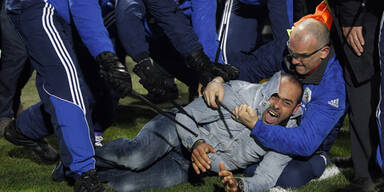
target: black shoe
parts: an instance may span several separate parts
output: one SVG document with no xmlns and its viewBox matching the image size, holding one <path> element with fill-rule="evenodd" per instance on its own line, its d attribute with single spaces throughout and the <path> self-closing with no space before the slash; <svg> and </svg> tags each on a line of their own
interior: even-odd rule
<svg viewBox="0 0 384 192">
<path fill-rule="evenodd" d="M 68 167 L 65 167 L 62 161 L 59 161 L 56 165 L 56 166 L 53 170 L 51 174 L 51 179 L 56 182 L 59 182 L 66 181 L 68 185 L 73 186 L 75 182 Z"/>
<path fill-rule="evenodd" d="M 353 162 L 351 156 L 346 156 L 348 157 L 335 157 L 331 158 L 331 162 L 337 166 L 339 168 L 352 168 L 353 166 Z"/>
<path fill-rule="evenodd" d="M 82 174 L 80 178 L 75 181 L 74 190 L 74 192 L 104 192 L 106 191 L 103 185 L 100 181 L 96 173 L 96 170 L 92 169 L 94 170 L 91 170 Z"/>
<path fill-rule="evenodd" d="M 372 180 L 371 178 L 363 177 L 353 179 L 350 183 L 350 185 L 345 188 L 337 190 L 337 192 L 373 192 L 377 190 L 376 185 Z"/>
<path fill-rule="evenodd" d="M 43 161 L 47 163 L 52 163 L 56 162 L 59 158 L 59 156 L 55 149 L 48 144 L 44 139 L 36 140 L 31 139 L 23 135 L 20 130 L 16 127 L 16 122 L 14 119 L 6 128 L 5 126 L 4 135 L 5 139 L 14 144 L 15 145 L 23 146 L 29 149 Z"/>
<path fill-rule="evenodd" d="M 53 170 L 51 174 L 51 177 L 53 181 L 57 182 L 61 182 L 65 180 L 65 168 L 62 161 L 59 161 L 56 165 L 56 166 Z"/>
<path fill-rule="evenodd" d="M 0 138 L 2 138 L 4 134 L 4 130 L 6 126 L 7 127 L 10 123 L 12 120 L 9 118 L 4 118 L 0 120 Z"/>
</svg>

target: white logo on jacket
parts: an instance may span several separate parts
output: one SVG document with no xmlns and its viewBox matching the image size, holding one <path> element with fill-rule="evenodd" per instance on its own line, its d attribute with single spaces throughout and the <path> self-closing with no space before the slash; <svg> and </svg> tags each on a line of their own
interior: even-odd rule
<svg viewBox="0 0 384 192">
<path fill-rule="evenodd" d="M 311 98 L 312 92 L 308 87 L 306 87 L 303 94 L 303 101 L 306 103 L 310 102 Z"/>
<path fill-rule="evenodd" d="M 339 99 L 337 99 L 339 98 L 328 101 L 328 104 L 336 108 L 340 107 L 339 106 Z"/>
</svg>

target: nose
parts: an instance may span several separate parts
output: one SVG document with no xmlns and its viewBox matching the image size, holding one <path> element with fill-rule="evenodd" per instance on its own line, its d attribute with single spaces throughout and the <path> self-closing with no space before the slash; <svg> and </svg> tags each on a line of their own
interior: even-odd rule
<svg viewBox="0 0 384 192">
<path fill-rule="evenodd" d="M 292 57 L 291 62 L 293 65 L 297 65 L 301 63 L 300 62 L 298 59 Z"/>
<path fill-rule="evenodd" d="M 278 110 L 280 107 L 279 108 L 281 99 L 280 98 L 276 98 L 274 99 L 270 102 L 272 107 L 274 108 L 272 109 Z"/>
</svg>

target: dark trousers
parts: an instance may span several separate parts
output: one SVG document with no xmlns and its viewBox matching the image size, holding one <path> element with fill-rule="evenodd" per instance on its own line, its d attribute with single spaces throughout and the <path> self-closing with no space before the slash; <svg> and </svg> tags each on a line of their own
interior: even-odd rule
<svg viewBox="0 0 384 192">
<path fill-rule="evenodd" d="M 281 174 L 276 184 L 276 186 L 287 188 L 292 187 L 298 187 L 302 186 L 306 184 L 311 180 L 320 177 L 324 171 L 327 165 L 328 157 L 326 153 L 324 153 L 315 155 L 308 159 L 304 160 L 295 159 L 291 160 Z M 253 175 L 257 165 L 252 165 L 245 170 L 244 173 L 245 176 L 249 177 Z"/>
<path fill-rule="evenodd" d="M 157 25 L 161 28 L 163 33 L 168 37 L 172 44 L 183 57 L 187 57 L 202 48 L 198 41 L 198 38 L 194 32 L 187 17 L 185 17 L 181 9 L 177 8 L 177 4 L 172 0 L 164 0 L 160 1 L 154 0 L 119 0 L 116 9 L 116 21 L 118 34 L 124 48 L 128 55 L 132 57 L 135 60 L 141 53 L 149 51 L 149 46 L 146 40 L 145 22 L 150 15 L 154 17 L 150 20 L 155 20 Z M 157 32 L 151 31 L 151 35 Z"/>
<path fill-rule="evenodd" d="M 350 124 L 349 131 L 350 129 L 351 148 L 352 160 L 354 165 L 355 177 L 369 177 L 370 173 L 369 169 L 375 166 L 375 152 L 378 141 L 378 131 L 375 116 L 376 107 L 378 103 L 379 87 L 379 77 L 377 74 L 372 80 L 357 86 L 347 84 L 346 88 L 347 90 L 347 94 L 350 106 L 349 111 Z"/>
<path fill-rule="evenodd" d="M 272 31 L 272 40 L 257 48 L 257 30 L 259 23 L 256 18 L 253 18 L 247 14 L 243 15 L 245 13 L 240 9 L 247 8 L 244 12 L 250 12 L 247 6 L 241 6 L 241 4 L 234 4 L 234 9 L 229 20 L 228 40 L 225 42 L 226 48 L 224 51 L 224 57 L 228 58 L 228 63 L 232 64 L 240 68 L 240 73 L 239 80 L 243 80 L 251 82 L 258 82 L 263 79 L 271 77 L 276 72 L 282 70 L 283 55 L 286 48 L 286 43 L 289 37 L 286 30 L 292 26 L 293 4 L 291 0 L 268 0 L 265 9 L 268 9 L 268 18 L 270 22 Z"/>
<path fill-rule="evenodd" d="M 0 71 L 0 119 L 5 118 L 12 118 L 16 116 L 16 113 L 20 103 L 21 90 L 29 79 L 32 73 L 32 68 L 30 63 L 28 57 L 25 46 L 21 37 L 10 20 L 5 10 L 4 4 L 2 2 L 0 18 L 1 22 L 1 48 Z"/>
</svg>

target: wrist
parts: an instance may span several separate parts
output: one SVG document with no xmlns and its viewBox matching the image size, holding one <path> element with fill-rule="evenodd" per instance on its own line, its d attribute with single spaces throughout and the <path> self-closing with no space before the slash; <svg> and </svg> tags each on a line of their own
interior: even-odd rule
<svg viewBox="0 0 384 192">
<path fill-rule="evenodd" d="M 224 79 L 222 77 L 218 76 L 219 77 L 215 77 L 211 82 L 222 83 L 224 83 Z"/>
<path fill-rule="evenodd" d="M 204 139 L 200 139 L 198 140 L 192 145 L 191 149 L 193 152 L 193 148 L 194 149 L 199 145 L 205 143 L 205 140 Z"/>
</svg>

